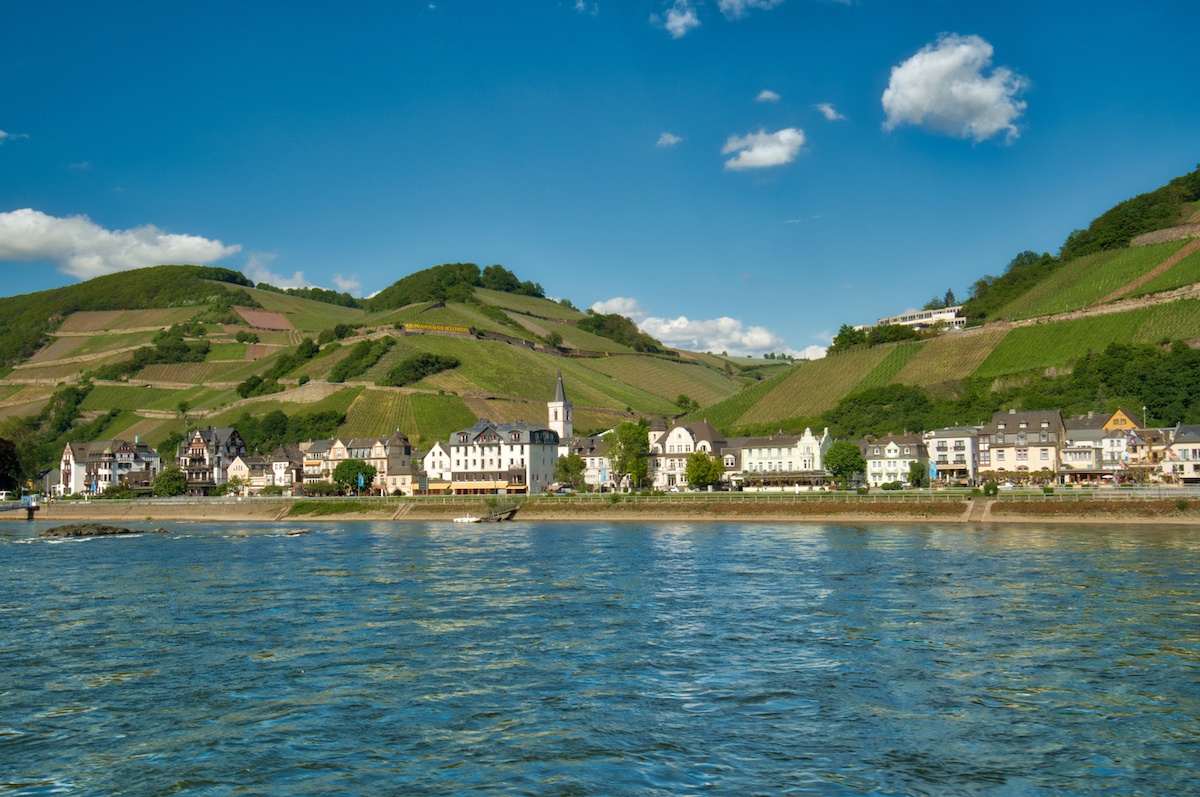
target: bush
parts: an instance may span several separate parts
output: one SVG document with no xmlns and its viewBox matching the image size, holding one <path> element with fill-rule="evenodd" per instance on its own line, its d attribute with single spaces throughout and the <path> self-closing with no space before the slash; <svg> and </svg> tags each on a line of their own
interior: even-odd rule
<svg viewBox="0 0 1200 797">
<path fill-rule="evenodd" d="M 1055 491 L 1054 487 L 1048 485 L 1042 486 L 1042 491 L 1044 495 L 1052 495 Z"/>
<path fill-rule="evenodd" d="M 376 385 L 400 387 L 418 382 L 426 377 L 457 367 L 461 364 L 456 358 L 428 353 L 423 353 L 408 357 L 390 369 L 384 377 L 376 382 Z"/>
<path fill-rule="evenodd" d="M 987 482 L 983 488 L 983 496 L 992 497 L 998 496 L 999 488 L 995 482 Z"/>
<path fill-rule="evenodd" d="M 902 490 L 904 486 L 904 483 L 900 481 L 893 481 L 891 482 L 883 483 L 880 487 L 884 490 L 891 491 Z"/>
<path fill-rule="evenodd" d="M 1180 512 L 1184 512 L 1188 510 L 1190 505 L 1188 500 L 1184 499 L 1178 499 L 1176 502 L 1176 507 Z"/>
</svg>

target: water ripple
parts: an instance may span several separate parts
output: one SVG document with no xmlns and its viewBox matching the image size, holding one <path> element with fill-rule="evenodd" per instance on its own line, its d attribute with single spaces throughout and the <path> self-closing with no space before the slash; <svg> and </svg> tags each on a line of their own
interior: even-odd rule
<svg viewBox="0 0 1200 797">
<path fill-rule="evenodd" d="M 1051 527 L 960 528 L 516 523 L 466 531 L 451 524 L 350 523 L 289 537 L 283 526 L 191 523 L 177 533 L 58 546 L 32 536 L 40 524 L 0 524 L 0 793 L 22 795 L 304 793 L 591 795 L 787 794 L 802 795 L 1154 795 L 1191 793 L 1200 729 L 1199 547 L 1188 530 Z"/>
</svg>

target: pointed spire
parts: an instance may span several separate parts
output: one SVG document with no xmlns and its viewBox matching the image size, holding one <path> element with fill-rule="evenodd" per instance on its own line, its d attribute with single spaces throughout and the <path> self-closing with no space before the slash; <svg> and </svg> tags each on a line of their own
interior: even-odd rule
<svg viewBox="0 0 1200 797">
<path fill-rule="evenodd" d="M 560 369 L 557 373 L 557 381 L 554 402 L 565 402 L 566 400 L 561 371 Z"/>
</svg>

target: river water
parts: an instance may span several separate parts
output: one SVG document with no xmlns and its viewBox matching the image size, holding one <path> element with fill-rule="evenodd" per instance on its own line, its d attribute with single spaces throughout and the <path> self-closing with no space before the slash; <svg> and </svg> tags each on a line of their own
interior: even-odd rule
<svg viewBox="0 0 1200 797">
<path fill-rule="evenodd" d="M 31 795 L 996 795 L 1185 795 L 1200 791 L 1200 529 L 1164 527 L 517 523 L 468 526 L 447 523 L 171 524 L 173 534 L 61 541 L 34 537 L 46 524 L 0 524 L 0 794 Z"/>
</svg>

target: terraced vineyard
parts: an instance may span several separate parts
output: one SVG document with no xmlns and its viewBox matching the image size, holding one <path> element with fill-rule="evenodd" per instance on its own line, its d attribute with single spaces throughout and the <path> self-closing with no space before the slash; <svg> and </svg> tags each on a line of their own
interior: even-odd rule
<svg viewBox="0 0 1200 797">
<path fill-rule="evenodd" d="M 1130 295 L 1142 295 L 1188 287 L 1200 282 L 1200 250 L 1193 253 L 1167 271 L 1142 286 Z"/>
<path fill-rule="evenodd" d="M 691 421 L 706 420 L 717 429 L 732 429 L 739 425 L 739 420 L 782 383 L 789 374 L 780 374 L 773 378 L 751 383 L 739 393 L 715 405 L 703 408 L 686 416 L 686 420 Z"/>
<path fill-rule="evenodd" d="M 274 410 L 279 410 L 290 416 L 296 414 L 310 414 L 330 410 L 345 414 L 363 390 L 361 387 L 347 387 L 336 392 L 321 400 L 314 402 L 296 402 L 276 397 L 264 397 L 234 406 L 205 418 L 204 423 L 216 426 L 231 426 L 244 414 L 258 416 Z"/>
<path fill-rule="evenodd" d="M 553 301 L 491 290 L 477 287 L 474 295 L 483 302 L 493 306 L 544 319 L 554 319 L 566 321 L 576 321 L 584 317 L 584 313 Z"/>
<path fill-rule="evenodd" d="M 598 359 L 578 360 L 583 366 L 629 383 L 640 385 L 659 396 L 673 401 L 682 394 L 705 406 L 715 404 L 738 392 L 744 382 L 703 366 L 691 365 L 654 358 L 611 357 Z"/>
<path fill-rule="evenodd" d="M 243 361 L 246 359 L 247 347 L 247 343 L 211 343 L 209 354 L 205 357 L 208 362 L 227 361 Z"/>
<path fill-rule="evenodd" d="M 855 386 L 855 391 L 884 386 L 894 381 L 897 374 L 928 344 L 923 341 L 918 342 L 893 344 L 887 346 L 887 356 Z"/>
<path fill-rule="evenodd" d="M 412 402 L 412 394 L 386 389 L 366 389 L 360 393 L 347 410 L 347 420 L 338 430 L 339 434 L 351 437 L 368 437 L 381 436 L 392 433 L 398 429 L 410 435 L 417 429 L 416 418 Z"/>
<path fill-rule="evenodd" d="M 176 405 L 183 399 L 179 398 L 184 391 L 115 384 L 96 384 L 80 405 L 82 410 L 133 410 L 148 408 L 152 405 L 174 401 Z"/>
<path fill-rule="evenodd" d="M 252 375 L 264 372 L 270 367 L 270 360 L 259 361 L 186 363 L 165 365 L 152 365 L 145 368 L 138 374 L 138 378 L 151 383 L 200 384 L 237 384 Z"/>
<path fill-rule="evenodd" d="M 833 407 L 842 396 L 852 391 L 891 354 L 889 347 L 879 346 L 798 364 L 783 381 L 737 421 L 739 425 L 760 423 L 782 418 L 796 418 L 816 416 Z"/>
<path fill-rule="evenodd" d="M 986 378 L 1068 365 L 1088 351 L 1101 351 L 1112 342 L 1159 343 L 1175 339 L 1200 337 L 1200 300 L 1187 300 L 1130 311 L 1012 329 L 975 373 Z"/>
<path fill-rule="evenodd" d="M 410 433 L 410 441 L 426 449 L 439 440 L 448 440 L 451 434 L 455 431 L 473 426 L 476 421 L 476 417 L 459 397 L 430 394 L 412 394 L 412 402 L 416 423 L 415 435 Z"/>
<path fill-rule="evenodd" d="M 363 310 L 321 303 L 283 294 L 255 289 L 247 289 L 251 296 L 266 310 L 285 314 L 296 329 L 311 333 L 330 328 L 341 323 L 353 324 L 364 320 Z"/>
<path fill-rule="evenodd" d="M 87 311 L 73 313 L 65 319 L 57 330 L 61 332 L 92 332 L 110 334 L 118 330 L 151 328 L 160 329 L 189 320 L 203 308 L 193 306 L 177 308 L 137 310 L 97 311 Z"/>
<path fill-rule="evenodd" d="M 1164 243 L 1104 252 L 1071 261 L 1019 298 L 1002 309 L 1000 315 L 1013 320 L 1062 313 L 1089 307 L 1144 274 L 1180 249 L 1184 242 L 1173 241 Z"/>
<path fill-rule="evenodd" d="M 974 372 L 987 358 L 1008 331 L 1004 329 L 982 329 L 946 334 L 929 341 L 893 376 L 892 383 L 914 385 L 925 387 L 955 382 Z"/>
</svg>

